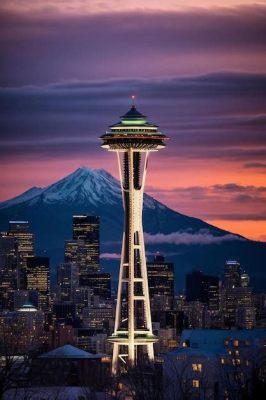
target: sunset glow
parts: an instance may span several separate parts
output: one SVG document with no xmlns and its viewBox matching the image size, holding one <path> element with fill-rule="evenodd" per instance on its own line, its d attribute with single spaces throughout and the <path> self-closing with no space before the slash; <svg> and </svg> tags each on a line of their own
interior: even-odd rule
<svg viewBox="0 0 266 400">
<path fill-rule="evenodd" d="M 159 158 L 151 156 L 146 191 L 152 196 L 179 212 L 200 218 L 212 224 L 253 239 L 266 240 L 266 138 L 265 134 L 266 52 L 265 1 L 215 1 L 211 0 L 175 2 L 171 1 L 137 1 L 130 3 L 119 1 L 100 2 L 96 1 L 4 0 L 0 6 L 0 52 L 4 55 L 0 73 L 1 133 L 1 201 L 15 196 L 33 186 L 45 187 L 83 165 L 93 168 L 104 168 L 117 177 L 116 165 L 113 156 L 101 152 L 98 138 L 114 118 L 126 112 L 132 102 L 170 138 L 167 148 L 161 152 Z"/>
</svg>

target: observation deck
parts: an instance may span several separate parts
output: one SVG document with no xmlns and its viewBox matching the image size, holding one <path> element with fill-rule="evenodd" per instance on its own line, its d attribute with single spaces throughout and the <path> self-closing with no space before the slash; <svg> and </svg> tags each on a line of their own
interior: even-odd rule
<svg viewBox="0 0 266 400">
<path fill-rule="evenodd" d="M 162 133 L 158 131 L 158 126 L 147 121 L 146 116 L 139 112 L 134 105 L 133 105 L 129 111 L 121 117 L 119 122 L 110 126 L 106 133 L 99 138 L 103 141 L 102 147 L 112 151 L 125 151 L 131 148 L 140 151 L 155 151 L 165 147 L 164 139 L 169 139 Z"/>
</svg>

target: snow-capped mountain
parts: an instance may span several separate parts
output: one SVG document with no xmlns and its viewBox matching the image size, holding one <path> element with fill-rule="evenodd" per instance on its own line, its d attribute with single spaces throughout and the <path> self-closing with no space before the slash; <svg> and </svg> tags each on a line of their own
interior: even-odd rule
<svg viewBox="0 0 266 400">
<path fill-rule="evenodd" d="M 86 203 L 97 207 L 107 205 L 113 205 L 121 202 L 121 190 L 119 181 L 106 171 L 103 169 L 92 169 L 85 167 L 81 167 L 69 175 L 49 186 L 44 188 L 34 187 L 21 194 L 21 195 L 1 203 L 0 204 L 0 209 L 7 208 L 16 204 L 20 204 L 26 202 L 30 207 L 41 201 L 47 204 L 59 203 L 78 204 L 82 204 Z M 155 208 L 154 201 L 150 196 L 144 195 L 144 203 L 147 208 Z"/>
<path fill-rule="evenodd" d="M 35 235 L 37 253 L 50 255 L 51 265 L 54 270 L 58 262 L 63 261 L 64 240 L 72 238 L 72 216 L 78 213 L 99 215 L 101 223 L 101 250 L 103 254 L 111 254 L 110 259 L 115 259 L 120 252 L 123 223 L 123 211 L 120 184 L 115 178 L 103 169 L 90 169 L 83 166 L 64 178 L 45 188 L 39 188 L 35 187 L 10 200 L 0 203 L 0 230 L 7 230 L 9 220 L 28 220 Z M 171 209 L 145 194 L 143 222 L 146 235 L 146 244 L 147 254 L 152 254 L 158 250 L 165 254 L 167 258 L 176 263 L 176 281 L 179 288 L 183 281 L 185 272 L 200 268 L 204 271 L 213 274 L 222 274 L 224 262 L 228 257 L 237 258 L 249 272 L 262 284 L 263 275 L 259 270 L 266 258 L 266 244 L 253 242 L 227 232 L 210 225 L 201 220 L 183 215 Z M 102 262 L 105 268 L 117 266 L 118 261 L 109 261 L 103 257 Z"/>
</svg>

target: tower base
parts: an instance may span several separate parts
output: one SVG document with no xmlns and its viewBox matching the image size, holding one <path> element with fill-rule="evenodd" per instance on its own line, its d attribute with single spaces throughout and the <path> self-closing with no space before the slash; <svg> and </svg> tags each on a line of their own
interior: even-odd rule
<svg viewBox="0 0 266 400">
<path fill-rule="evenodd" d="M 125 369 L 135 366 L 137 361 L 137 350 L 140 345 L 147 354 L 147 358 L 150 362 L 154 360 L 154 353 L 153 344 L 159 340 L 156 336 L 148 334 L 147 332 L 139 332 L 135 335 L 133 344 L 130 342 L 127 331 L 119 334 L 114 334 L 108 338 L 108 342 L 113 344 L 112 375 L 116 375 L 119 367 L 119 360 L 124 365 Z M 121 352 L 121 347 L 127 348 L 127 351 Z M 132 354 L 129 356 L 130 352 Z"/>
</svg>

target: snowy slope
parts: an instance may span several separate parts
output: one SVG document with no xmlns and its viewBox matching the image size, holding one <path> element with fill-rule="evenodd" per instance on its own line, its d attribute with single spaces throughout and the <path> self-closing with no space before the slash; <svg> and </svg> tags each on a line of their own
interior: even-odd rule
<svg viewBox="0 0 266 400">
<path fill-rule="evenodd" d="M 25 202 L 32 199 L 42 193 L 45 190 L 42 188 L 37 187 L 33 187 L 31 188 L 20 195 L 13 198 L 4 202 L 0 203 L 0 209 L 11 207 L 11 206 Z"/>
<path fill-rule="evenodd" d="M 86 203 L 96 207 L 117 204 L 121 202 L 121 190 L 119 181 L 103 169 L 92 169 L 85 167 L 81 167 L 69 175 L 49 186 L 45 188 L 41 188 L 33 187 L 19 196 L 4 202 L 0 203 L 0 209 L 1 209 L 27 202 L 28 206 L 32 206 L 36 204 L 41 200 L 43 203 L 50 204 L 56 203 L 81 204 Z M 152 197 L 145 195 L 144 198 L 144 206 L 154 210 L 156 201 Z M 164 207 L 161 203 L 159 207 L 164 208 Z"/>
</svg>

